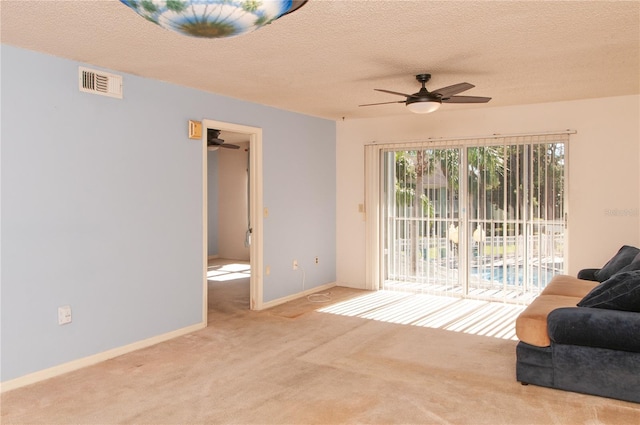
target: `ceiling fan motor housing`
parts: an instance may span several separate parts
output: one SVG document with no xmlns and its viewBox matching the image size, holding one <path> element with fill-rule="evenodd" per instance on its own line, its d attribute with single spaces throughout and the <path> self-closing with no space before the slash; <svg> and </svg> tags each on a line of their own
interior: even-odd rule
<svg viewBox="0 0 640 425">
<path fill-rule="evenodd" d="M 407 97 L 406 104 L 408 105 L 412 103 L 421 102 L 436 102 L 441 103 L 441 97 L 437 94 L 430 93 L 427 89 L 423 88 L 418 92 L 412 95 Z"/>
<path fill-rule="evenodd" d="M 219 145 L 225 142 L 223 140 L 219 138 L 220 130 L 214 129 L 207 129 L 207 141 L 210 146 L 212 144 Z"/>
</svg>

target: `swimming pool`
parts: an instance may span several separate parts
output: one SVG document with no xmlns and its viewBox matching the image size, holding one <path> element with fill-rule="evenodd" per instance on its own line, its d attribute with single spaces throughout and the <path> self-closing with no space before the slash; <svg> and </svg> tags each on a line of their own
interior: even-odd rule
<svg viewBox="0 0 640 425">
<path fill-rule="evenodd" d="M 481 267 L 472 267 L 471 272 L 471 276 L 478 276 L 484 281 L 502 284 L 506 281 L 506 285 L 518 286 L 522 286 L 525 278 L 525 268 L 521 265 L 507 265 L 505 270 L 505 265 L 486 265 Z M 528 274 L 530 278 L 530 283 L 536 286 L 544 287 L 558 271 L 547 267 L 530 266 L 528 269 Z"/>
</svg>

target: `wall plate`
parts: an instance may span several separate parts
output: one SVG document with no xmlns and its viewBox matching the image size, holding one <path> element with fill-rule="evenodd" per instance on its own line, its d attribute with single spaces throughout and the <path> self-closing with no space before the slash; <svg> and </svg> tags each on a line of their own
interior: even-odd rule
<svg viewBox="0 0 640 425">
<path fill-rule="evenodd" d="M 189 138 L 192 139 L 201 139 L 202 137 L 202 122 L 199 121 L 189 120 Z"/>
</svg>

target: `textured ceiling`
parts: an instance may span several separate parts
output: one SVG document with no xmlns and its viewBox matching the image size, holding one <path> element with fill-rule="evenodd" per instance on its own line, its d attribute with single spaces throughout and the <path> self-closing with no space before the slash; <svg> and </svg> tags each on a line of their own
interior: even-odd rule
<svg viewBox="0 0 640 425">
<path fill-rule="evenodd" d="M 198 39 L 175 34 L 143 20 L 117 0 L 33 1 L 1 0 L 1 42 L 119 71 L 174 83 L 283 109 L 331 119 L 376 117 L 411 113 L 401 104 L 362 107 L 358 104 L 403 100 L 400 96 L 373 91 L 378 88 L 412 94 L 420 88 L 414 76 L 419 73 L 432 73 L 429 90 L 468 81 L 477 87 L 462 94 L 493 97 L 491 103 L 478 105 L 443 105 L 441 110 L 525 104 L 635 94 L 640 93 L 640 1 L 623 2 L 573 1 L 401 1 L 311 0 L 299 10 L 259 30 L 239 37 L 224 39 Z"/>
</svg>

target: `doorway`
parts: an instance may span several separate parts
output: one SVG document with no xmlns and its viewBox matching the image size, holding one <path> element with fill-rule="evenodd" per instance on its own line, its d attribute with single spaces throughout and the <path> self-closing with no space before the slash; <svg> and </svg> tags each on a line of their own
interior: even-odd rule
<svg viewBox="0 0 640 425">
<path fill-rule="evenodd" d="M 249 308 L 253 310 L 262 310 L 263 287 L 262 269 L 263 255 L 263 222 L 261 213 L 263 209 L 262 164 L 262 130 L 259 128 L 205 119 L 203 123 L 202 153 L 203 161 L 203 217 L 203 319 L 207 319 L 208 300 L 209 240 L 208 236 L 209 220 L 208 155 L 209 151 L 207 147 L 207 129 L 217 129 L 228 138 L 225 143 L 235 144 L 234 142 L 241 139 L 246 142 L 248 158 L 248 184 L 247 215 L 244 221 L 247 225 L 244 240 L 237 244 L 247 244 L 249 253 L 249 271 L 250 275 Z"/>
<path fill-rule="evenodd" d="M 216 141 L 224 141 L 218 146 L 208 146 L 208 249 L 209 259 L 220 259 L 235 260 L 248 263 L 250 259 L 251 225 L 249 214 L 249 195 L 250 191 L 249 182 L 249 138 L 247 134 L 222 131 L 217 134 Z"/>
</svg>

